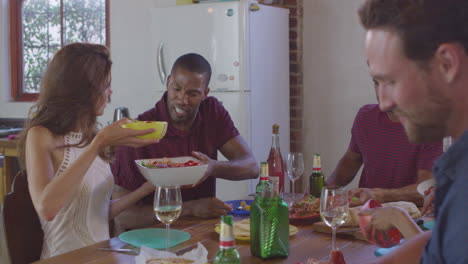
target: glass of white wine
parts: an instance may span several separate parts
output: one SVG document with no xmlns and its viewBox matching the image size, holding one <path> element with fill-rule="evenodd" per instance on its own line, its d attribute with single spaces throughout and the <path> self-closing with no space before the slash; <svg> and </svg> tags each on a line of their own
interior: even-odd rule
<svg viewBox="0 0 468 264">
<path fill-rule="evenodd" d="M 348 191 L 342 187 L 336 186 L 325 186 L 322 190 L 320 201 L 320 213 L 321 217 L 325 224 L 326 224 L 332 228 L 332 251 L 336 249 L 335 244 L 336 228 L 342 225 L 345 221 L 348 214 L 349 203 L 348 198 Z"/>
<path fill-rule="evenodd" d="M 174 222 L 180 215 L 182 207 L 182 201 L 180 187 L 178 186 L 158 186 L 156 189 L 154 199 L 154 211 L 157 218 L 160 222 L 165 223 L 166 227 L 166 251 L 169 251 L 170 231 L 170 224 Z"/>
</svg>

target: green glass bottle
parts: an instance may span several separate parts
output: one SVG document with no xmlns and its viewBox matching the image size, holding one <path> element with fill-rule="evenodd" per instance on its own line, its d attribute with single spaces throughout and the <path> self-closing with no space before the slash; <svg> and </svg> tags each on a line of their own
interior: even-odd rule
<svg viewBox="0 0 468 264">
<path fill-rule="evenodd" d="M 221 216 L 220 237 L 220 244 L 219 249 L 214 259 L 213 264 L 239 264 L 241 263 L 240 259 L 240 255 L 238 251 L 235 246 L 235 239 L 233 225 L 233 217 L 230 215 Z"/>
<path fill-rule="evenodd" d="M 251 207 L 251 220 L 250 224 L 251 246 L 251 251 L 252 255 L 264 259 L 280 257 L 287 257 L 289 254 L 289 213 L 287 205 L 274 189 L 273 185 L 270 185 L 263 190 L 262 195 L 257 195 Z M 264 194 L 277 194 L 274 196 L 269 196 Z"/>
<path fill-rule="evenodd" d="M 256 186 L 256 195 L 261 195 L 264 188 L 268 185 L 272 185 L 271 181 L 269 179 L 268 163 L 266 162 L 261 162 L 261 165 L 260 180 Z"/>
<path fill-rule="evenodd" d="M 322 172 L 321 163 L 321 159 L 320 154 L 314 154 L 313 161 L 313 171 L 310 177 L 310 194 L 317 198 L 320 198 L 322 189 L 324 185 L 324 176 Z"/>
</svg>

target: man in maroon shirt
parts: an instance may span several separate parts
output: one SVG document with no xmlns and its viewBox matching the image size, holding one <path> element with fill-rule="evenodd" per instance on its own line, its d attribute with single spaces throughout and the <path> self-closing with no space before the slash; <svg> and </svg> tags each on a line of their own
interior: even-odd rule
<svg viewBox="0 0 468 264">
<path fill-rule="evenodd" d="M 352 181 L 363 164 L 364 165 L 359 183 L 359 188 L 351 190 L 351 194 L 359 199 L 352 202 L 352 206 L 361 205 L 371 198 L 380 202 L 410 201 L 419 205 L 423 205 L 423 197 L 417 192 L 416 187 L 421 182 L 432 178 L 431 170 L 434 162 L 442 153 L 442 142 L 426 144 L 414 144 L 410 143 L 404 129 L 397 116 L 392 112 L 384 112 L 380 110 L 378 104 L 364 105 L 359 111 L 354 121 L 350 143 L 348 149 L 327 181 L 327 185 L 346 185 Z"/>
<path fill-rule="evenodd" d="M 252 153 L 234 125 L 229 114 L 219 101 L 213 97 L 208 97 L 209 90 L 208 86 L 211 75 L 211 68 L 208 62 L 199 54 L 189 53 L 177 59 L 167 80 L 167 89 L 160 101 L 156 103 L 155 107 L 138 116 L 137 120 L 168 121 L 168 129 L 165 137 L 155 144 L 140 148 L 118 147 L 112 169 L 116 185 L 120 186 L 122 195 L 137 188 L 146 181 L 136 167 L 134 160 L 139 159 L 186 156 L 192 156 L 208 164 L 206 179 L 195 187 L 182 190 L 182 197 L 184 201 L 182 215 L 192 215 L 204 218 L 217 217 L 227 213 L 231 208 L 216 198 L 216 178 L 231 180 L 243 180 L 257 177 L 259 170 L 257 163 Z M 153 196 L 147 196 L 143 204 L 126 211 L 118 220 L 119 227 L 125 229 L 139 227 L 154 223 L 154 217 L 152 208 Z M 229 161 L 217 161 L 217 155 L 218 149 Z"/>
</svg>

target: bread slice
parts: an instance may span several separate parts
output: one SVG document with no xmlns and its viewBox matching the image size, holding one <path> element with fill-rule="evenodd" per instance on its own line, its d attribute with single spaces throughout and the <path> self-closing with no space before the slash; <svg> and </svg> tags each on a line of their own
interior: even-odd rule
<svg viewBox="0 0 468 264">
<path fill-rule="evenodd" d="M 415 204 L 411 202 L 401 201 L 397 202 L 393 202 L 381 204 L 385 207 L 390 206 L 394 206 L 399 207 L 407 211 L 410 216 L 414 219 L 420 218 L 421 214 L 419 210 Z M 349 214 L 345 222 L 342 226 L 359 226 L 359 219 L 358 212 L 360 211 L 361 207 L 362 206 L 357 206 L 359 207 L 355 207 L 349 208 Z"/>
</svg>

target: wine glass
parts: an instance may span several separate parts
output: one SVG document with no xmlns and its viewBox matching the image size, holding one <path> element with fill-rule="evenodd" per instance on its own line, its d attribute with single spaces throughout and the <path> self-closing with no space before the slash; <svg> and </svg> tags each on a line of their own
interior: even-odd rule
<svg viewBox="0 0 468 264">
<path fill-rule="evenodd" d="M 180 215 L 182 207 L 182 201 L 180 187 L 178 186 L 158 186 L 156 189 L 154 199 L 154 211 L 157 218 L 160 222 L 165 223 L 166 227 L 166 251 L 169 251 L 170 231 L 170 224 L 174 222 Z"/>
<path fill-rule="evenodd" d="M 296 152 L 292 152 L 288 154 L 287 159 L 287 172 L 288 176 L 292 182 L 292 190 L 293 196 L 291 205 L 295 203 L 295 181 L 299 179 L 302 175 L 304 171 L 304 164 L 303 157 L 302 153 Z"/>
<path fill-rule="evenodd" d="M 348 194 L 347 190 L 341 187 L 337 186 L 325 186 L 322 190 L 320 201 L 320 213 L 321 217 L 325 224 L 326 224 L 332 228 L 332 251 L 336 249 L 335 244 L 336 228 L 342 225 L 348 215 L 348 206 L 349 208 Z"/>
</svg>

